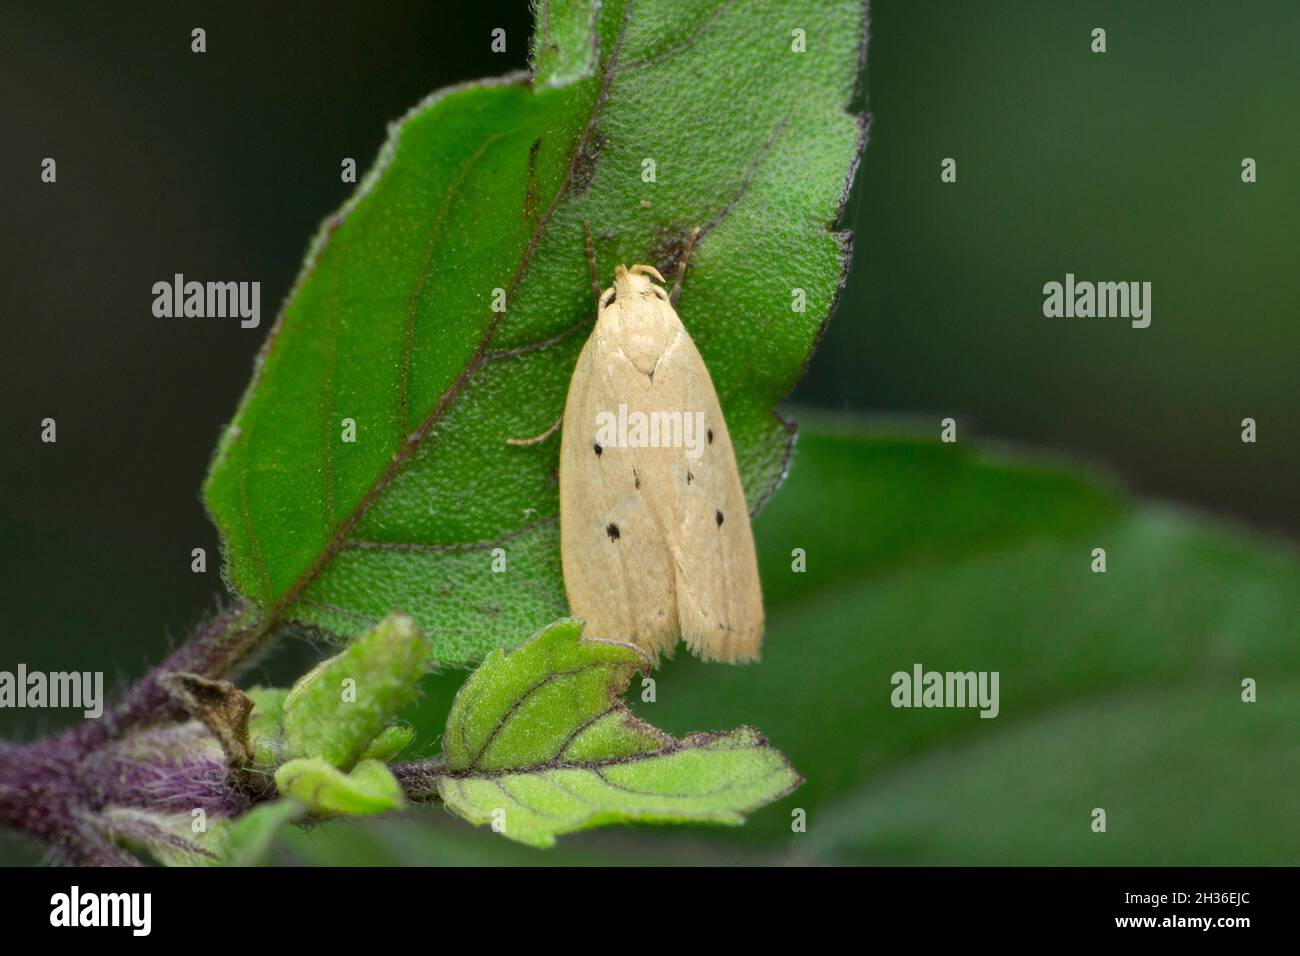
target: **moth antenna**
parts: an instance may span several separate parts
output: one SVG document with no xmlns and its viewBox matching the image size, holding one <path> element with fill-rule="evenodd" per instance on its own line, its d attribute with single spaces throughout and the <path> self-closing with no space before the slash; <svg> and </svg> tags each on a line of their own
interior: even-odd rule
<svg viewBox="0 0 1300 956">
<path fill-rule="evenodd" d="M 583 224 L 586 252 L 592 283 L 595 301 L 599 310 L 601 299 L 601 291 L 595 254 L 592 233 L 589 222 L 584 219 Z"/>
<path fill-rule="evenodd" d="M 697 226 L 692 230 L 678 265 L 677 275 L 672 289 L 669 295 L 669 303 L 675 307 L 679 298 L 684 277 L 691 252 L 701 229 Z"/>
</svg>

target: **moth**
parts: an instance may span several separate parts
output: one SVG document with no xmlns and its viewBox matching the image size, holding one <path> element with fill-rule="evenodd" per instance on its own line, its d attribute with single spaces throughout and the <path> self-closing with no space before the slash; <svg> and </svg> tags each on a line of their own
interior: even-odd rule
<svg viewBox="0 0 1300 956">
<path fill-rule="evenodd" d="M 585 621 L 585 635 L 635 643 L 657 663 L 660 653 L 671 655 L 680 636 L 692 652 L 706 660 L 739 661 L 757 658 L 763 630 L 762 597 L 748 509 L 729 433 L 709 371 L 674 307 L 698 228 L 683 254 L 671 295 L 663 286 L 664 279 L 652 265 L 617 266 L 612 287 L 600 291 L 588 229 L 588 251 L 597 303 L 597 320 L 572 373 L 563 418 L 559 471 L 561 548 L 564 579 L 571 612 Z"/>
</svg>

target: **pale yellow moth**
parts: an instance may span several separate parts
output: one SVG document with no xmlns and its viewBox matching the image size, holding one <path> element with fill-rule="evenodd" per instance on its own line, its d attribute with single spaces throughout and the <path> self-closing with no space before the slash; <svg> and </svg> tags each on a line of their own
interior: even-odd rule
<svg viewBox="0 0 1300 956">
<path fill-rule="evenodd" d="M 634 642 L 656 661 L 661 653 L 671 654 L 680 636 L 693 653 L 707 660 L 739 661 L 757 658 L 763 630 L 762 598 L 748 510 L 731 441 L 708 369 L 674 308 L 691 245 L 687 244 L 671 296 L 662 286 L 663 278 L 652 265 L 617 266 L 612 287 L 600 293 L 593 256 L 592 270 L 598 298 L 596 324 L 574 368 L 564 411 L 559 473 L 561 546 L 564 579 L 571 612 L 585 621 L 584 636 Z"/>
</svg>

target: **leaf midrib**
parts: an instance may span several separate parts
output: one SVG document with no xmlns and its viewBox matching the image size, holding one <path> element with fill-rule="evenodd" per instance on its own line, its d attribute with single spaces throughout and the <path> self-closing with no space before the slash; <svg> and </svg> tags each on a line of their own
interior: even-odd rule
<svg viewBox="0 0 1300 956">
<path fill-rule="evenodd" d="M 511 776 L 540 775 L 559 770 L 576 770 L 598 773 L 605 768 L 633 764 L 666 757 L 687 751 L 703 749 L 702 744 L 727 734 L 719 733 L 706 738 L 696 735 L 680 739 L 669 737 L 662 748 L 658 750 L 590 760 L 562 760 L 556 757 L 545 762 L 500 769 L 487 769 L 472 767 L 455 770 L 446 767 L 437 769 L 437 778 L 452 780 L 492 779 Z M 728 752 L 759 750 L 767 749 L 769 745 L 761 739 L 728 748 Z M 639 721 L 625 705 L 619 704 L 622 709 Z"/>
</svg>

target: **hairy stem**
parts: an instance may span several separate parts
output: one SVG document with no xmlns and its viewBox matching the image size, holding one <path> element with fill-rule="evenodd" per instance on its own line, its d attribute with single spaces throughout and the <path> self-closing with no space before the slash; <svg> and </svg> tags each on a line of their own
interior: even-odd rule
<svg viewBox="0 0 1300 956">
<path fill-rule="evenodd" d="M 93 746 L 105 740 L 115 739 L 134 727 L 186 719 L 188 715 L 161 679 L 170 674 L 190 673 L 213 680 L 232 676 L 264 650 L 270 633 L 269 621 L 262 620 L 256 608 L 241 600 L 215 616 L 157 666 L 148 672 L 126 692 L 122 700 L 99 720 L 82 728 L 87 744 Z"/>
<path fill-rule="evenodd" d="M 388 767 L 401 786 L 405 796 L 411 802 L 416 804 L 437 802 L 439 798 L 437 787 L 438 780 L 446 775 L 446 764 L 442 758 L 434 758 L 426 760 L 392 764 Z"/>
<path fill-rule="evenodd" d="M 216 680 L 234 675 L 268 646 L 273 626 L 253 605 L 240 601 L 213 617 L 162 662 L 130 687 L 119 702 L 99 718 L 31 743 L 0 742 L 0 825 L 42 837 L 72 862 L 87 865 L 128 863 L 135 859 L 114 844 L 110 831 L 101 825 L 100 812 L 109 806 L 133 806 L 165 813 L 201 810 L 218 817 L 234 814 L 274 792 L 271 784 L 257 794 L 231 777 L 221 754 L 212 750 L 210 733 L 192 719 L 167 685 L 167 675 L 185 673 Z"/>
</svg>

